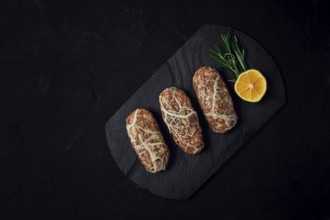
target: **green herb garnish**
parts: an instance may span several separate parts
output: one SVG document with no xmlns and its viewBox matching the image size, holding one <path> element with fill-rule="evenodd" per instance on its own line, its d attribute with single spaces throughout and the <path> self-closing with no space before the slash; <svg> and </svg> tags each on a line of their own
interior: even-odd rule
<svg viewBox="0 0 330 220">
<path fill-rule="evenodd" d="M 241 49 L 238 42 L 236 35 L 231 36 L 229 32 L 227 32 L 227 33 L 220 36 L 220 40 L 219 44 L 215 44 L 214 49 L 210 49 L 209 52 L 210 56 L 214 59 L 219 63 L 221 67 L 231 71 L 235 74 L 235 79 L 233 80 L 229 80 L 234 82 L 236 82 L 235 81 L 239 75 L 241 73 L 247 70 L 247 67 L 245 63 L 245 53 L 244 49 Z"/>
</svg>

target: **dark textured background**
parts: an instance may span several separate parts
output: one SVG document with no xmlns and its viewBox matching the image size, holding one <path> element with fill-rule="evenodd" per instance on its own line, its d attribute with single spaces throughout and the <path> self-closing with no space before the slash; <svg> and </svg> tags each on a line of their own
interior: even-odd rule
<svg viewBox="0 0 330 220">
<path fill-rule="evenodd" d="M 0 2 L 0 136 L 0 219 L 112 219 L 153 218 L 159 215 L 163 218 L 236 219 L 330 219 L 330 66 L 330 27 L 329 2 L 325 0 L 272 0 L 258 1 L 228 0 L 178 1 L 148 1 L 124 2 L 102 1 L 13 0 Z M 104 132 L 104 123 L 143 83 L 169 57 L 203 24 L 215 24 L 231 26 L 252 36 L 267 49 L 277 62 L 286 83 L 288 97 L 286 106 L 189 201 L 174 201 L 156 197 L 137 187 L 120 172 L 109 153 Z"/>
</svg>

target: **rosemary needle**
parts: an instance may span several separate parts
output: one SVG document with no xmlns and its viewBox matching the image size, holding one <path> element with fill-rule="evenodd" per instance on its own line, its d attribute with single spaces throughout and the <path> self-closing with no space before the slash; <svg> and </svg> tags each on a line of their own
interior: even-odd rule
<svg viewBox="0 0 330 220">
<path fill-rule="evenodd" d="M 247 70 L 247 67 L 245 63 L 245 53 L 244 49 L 241 49 L 239 45 L 238 40 L 236 35 L 231 36 L 229 32 L 225 33 L 227 34 L 220 35 L 220 40 L 219 44 L 215 44 L 213 49 L 210 49 L 209 52 L 210 56 L 217 61 L 220 65 L 220 67 L 224 68 L 233 72 L 235 76 L 235 80 L 229 80 L 234 82 L 238 78 L 239 74 Z"/>
</svg>

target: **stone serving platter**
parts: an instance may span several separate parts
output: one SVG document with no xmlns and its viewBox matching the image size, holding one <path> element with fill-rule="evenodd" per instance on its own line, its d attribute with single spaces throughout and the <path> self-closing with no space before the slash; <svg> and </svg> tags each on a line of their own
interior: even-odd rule
<svg viewBox="0 0 330 220">
<path fill-rule="evenodd" d="M 278 67 L 267 51 L 248 35 L 229 27 L 210 25 L 204 25 L 171 57 L 148 79 L 106 123 L 105 129 L 108 145 L 112 156 L 121 171 L 132 181 L 140 187 L 147 190 L 151 193 L 165 198 L 182 200 L 188 199 L 223 165 L 250 139 L 284 106 L 286 99 L 284 83 Z M 166 88 L 174 86 L 184 90 L 190 98 L 199 117 L 203 132 L 205 147 L 200 154 L 192 156 L 185 153 L 177 146 L 171 137 L 162 119 L 158 99 L 160 92 Z M 204 65 L 210 66 L 218 69 L 228 87 L 234 102 L 235 109 L 238 115 L 238 123 L 233 129 L 225 134 L 215 134 L 208 126 L 197 100 L 192 84 L 192 77 L 196 69 Z M 249 103 L 240 99 L 233 90 L 233 83 L 228 81 L 232 78 L 232 74 L 219 68 L 218 64 L 209 55 L 209 51 L 219 40 L 220 35 L 229 32 L 237 35 L 240 43 L 247 53 L 247 63 L 249 67 L 257 69 L 263 73 L 267 80 L 267 92 L 260 103 Z M 125 125 L 125 118 L 137 108 L 147 108 L 151 111 L 159 124 L 170 151 L 170 159 L 168 169 L 156 174 L 148 173 L 143 167 L 129 141 Z"/>
</svg>

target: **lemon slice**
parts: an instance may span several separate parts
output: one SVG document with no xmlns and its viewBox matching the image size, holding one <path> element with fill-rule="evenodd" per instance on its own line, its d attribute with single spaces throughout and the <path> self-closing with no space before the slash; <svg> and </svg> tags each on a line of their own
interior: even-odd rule
<svg viewBox="0 0 330 220">
<path fill-rule="evenodd" d="M 263 97 L 266 92 L 267 88 L 267 82 L 265 78 L 258 70 L 254 69 L 250 69 L 240 74 L 235 83 L 235 84 L 234 88 L 237 95 L 244 100 L 248 102 L 259 102 Z"/>
</svg>

